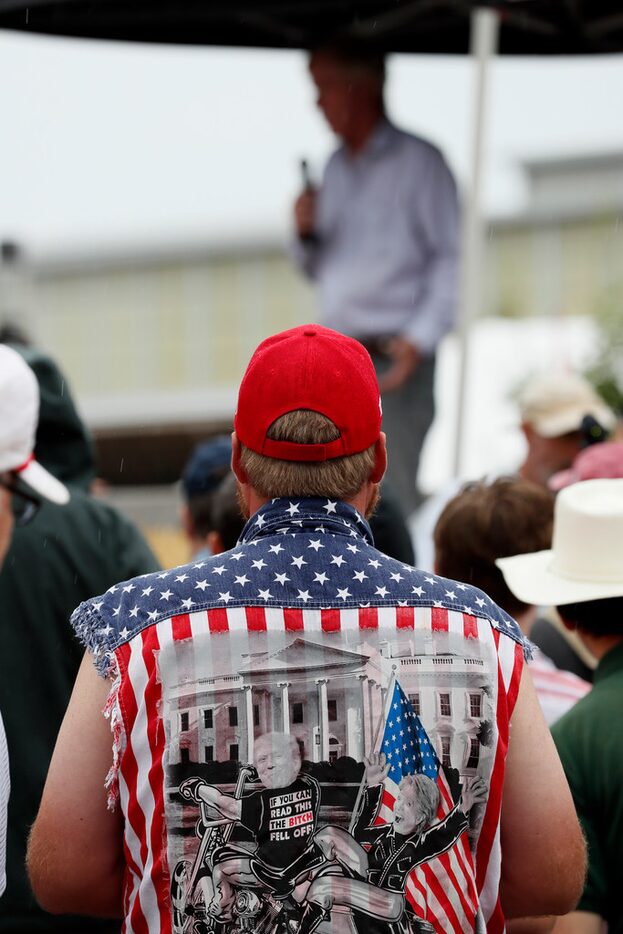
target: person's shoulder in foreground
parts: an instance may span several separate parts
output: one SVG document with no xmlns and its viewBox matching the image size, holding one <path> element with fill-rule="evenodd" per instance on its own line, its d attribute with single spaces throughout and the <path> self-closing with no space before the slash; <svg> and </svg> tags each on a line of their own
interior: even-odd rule
<svg viewBox="0 0 623 934">
<path fill-rule="evenodd" d="M 185 931 L 190 923 L 232 930 L 240 922 L 259 929 L 277 919 L 284 928 L 310 934 L 335 910 L 384 923 L 424 924 L 436 931 L 502 930 L 503 917 L 568 911 L 582 886 L 583 848 L 567 785 L 524 667 L 525 640 L 514 622 L 479 590 L 418 571 L 375 550 L 367 522 L 387 463 L 377 384 L 370 357 L 359 342 L 324 328 L 309 325 L 273 336 L 257 347 L 241 383 L 232 446 L 232 466 L 248 521 L 238 545 L 230 551 L 184 567 L 123 583 L 78 608 L 73 622 L 89 648 L 59 740 L 31 840 L 29 866 L 35 893 L 48 909 L 119 915 L 147 931 Z M 103 786 L 105 774 L 119 807 L 108 812 Z M 114 751 L 99 712 L 105 703 L 112 722 Z M 373 819 L 386 826 L 366 856 Z M 382 843 L 387 838 L 404 846 L 404 861 Z"/>
<path fill-rule="evenodd" d="M 32 895 L 25 868 L 27 836 L 39 805 L 55 740 L 68 704 L 83 653 L 68 620 L 77 603 L 106 589 L 120 579 L 156 569 L 158 563 L 138 529 L 110 505 L 86 492 L 95 476 L 94 448 L 87 429 L 80 418 L 65 377 L 54 361 L 37 347 L 0 348 L 3 355 L 2 376 L 8 380 L 11 371 L 5 361 L 9 354 L 38 402 L 38 410 L 27 410 L 21 391 L 16 386 L 17 396 L 5 396 L 7 407 L 1 420 L 2 434 L 16 430 L 22 439 L 12 452 L 22 451 L 23 470 L 13 473 L 13 507 L 23 504 L 22 521 L 16 525 L 0 578 L 0 603 L 4 621 L 0 643 L 0 705 L 11 755 L 12 794 L 9 805 L 7 836 L 8 842 L 7 890 L 0 904 L 0 931 L 84 931 L 85 919 L 49 916 L 40 910 Z M 24 482 L 41 468 L 66 485 L 72 495 L 67 503 L 24 500 L 19 495 L 29 491 Z M 100 924 L 97 930 L 112 929 L 113 924 Z"/>
<path fill-rule="evenodd" d="M 0 571 L 3 566 L 16 525 L 24 524 L 34 516 L 42 498 L 66 506 L 70 493 L 34 458 L 34 443 L 41 396 L 34 375 L 16 351 L 0 344 Z M 5 893 L 7 878 L 6 872 L 8 809 L 11 786 L 7 743 L 2 715 L 0 710 L 0 897 Z"/>
<path fill-rule="evenodd" d="M 623 857 L 620 844 L 623 829 L 623 727 L 619 714 L 623 698 L 623 479 L 596 479 L 575 483 L 560 491 L 556 503 L 552 549 L 506 558 L 499 562 L 508 586 L 520 599 L 555 605 L 565 625 L 575 630 L 586 647 L 598 660 L 592 690 L 553 726 L 552 731 L 569 783 L 588 844 L 588 872 L 577 910 L 557 923 L 556 934 L 599 931 L 603 922 L 612 931 L 622 930 L 623 921 L 619 893 L 619 881 L 623 876 Z"/>
</svg>

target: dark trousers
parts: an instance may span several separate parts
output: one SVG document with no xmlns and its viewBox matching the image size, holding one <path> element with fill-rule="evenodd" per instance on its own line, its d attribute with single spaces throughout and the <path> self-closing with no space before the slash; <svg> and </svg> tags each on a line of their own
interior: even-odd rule
<svg viewBox="0 0 623 934">
<path fill-rule="evenodd" d="M 406 518 L 421 504 L 422 498 L 416 486 L 416 480 L 422 446 L 434 416 L 434 391 L 435 357 L 422 359 L 414 372 L 398 390 L 384 394 L 382 398 L 383 414 L 382 426 L 387 436 L 388 452 L 388 466 L 385 481 L 395 496 Z M 374 351 L 371 355 L 378 377 L 389 368 L 391 361 L 385 356 Z"/>
</svg>

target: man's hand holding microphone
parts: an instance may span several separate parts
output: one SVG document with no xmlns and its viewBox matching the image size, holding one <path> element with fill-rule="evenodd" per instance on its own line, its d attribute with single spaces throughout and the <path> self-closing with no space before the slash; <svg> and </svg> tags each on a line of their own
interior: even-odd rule
<svg viewBox="0 0 623 934">
<path fill-rule="evenodd" d="M 296 200 L 294 206 L 294 215 L 296 231 L 301 240 L 314 242 L 318 239 L 315 230 L 316 201 L 317 193 L 310 176 L 307 160 L 302 159 L 300 163 L 303 185 L 303 190 Z"/>
</svg>

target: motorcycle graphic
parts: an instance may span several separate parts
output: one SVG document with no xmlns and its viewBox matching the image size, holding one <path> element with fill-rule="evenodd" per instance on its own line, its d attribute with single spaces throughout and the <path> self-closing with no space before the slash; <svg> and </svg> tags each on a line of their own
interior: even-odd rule
<svg viewBox="0 0 623 934">
<path fill-rule="evenodd" d="M 236 822 L 225 818 L 210 818 L 207 804 L 199 799 L 200 815 L 195 828 L 195 834 L 201 840 L 194 859 L 181 858 L 174 867 L 171 879 L 172 934 L 293 934 L 297 930 L 300 913 L 292 904 L 275 899 L 269 890 L 241 886 L 236 891 L 230 917 L 226 919 L 212 917 L 207 910 L 213 892 L 212 873 L 215 852 L 225 847 L 231 837 Z M 257 779 L 256 769 L 245 765 L 239 772 L 233 796 L 236 800 L 241 797 L 247 781 Z M 180 786 L 180 793 L 187 800 L 197 801 L 193 792 L 191 779 Z"/>
</svg>

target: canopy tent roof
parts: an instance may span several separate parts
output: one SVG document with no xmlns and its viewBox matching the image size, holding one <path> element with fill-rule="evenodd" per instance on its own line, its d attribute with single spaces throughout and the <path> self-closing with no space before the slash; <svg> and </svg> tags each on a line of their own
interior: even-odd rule
<svg viewBox="0 0 623 934">
<path fill-rule="evenodd" d="M 475 7 L 490 5 L 500 14 L 499 54 L 559 55 L 604 53 L 623 51 L 623 11 L 619 0 L 499 0 L 494 4 L 469 0 L 0 0 L 0 28 L 77 37 L 167 43 L 224 46 L 281 48 L 309 48 L 337 34 L 369 41 L 380 50 L 397 52 L 463 54 L 469 51 L 470 15 Z"/>
</svg>

